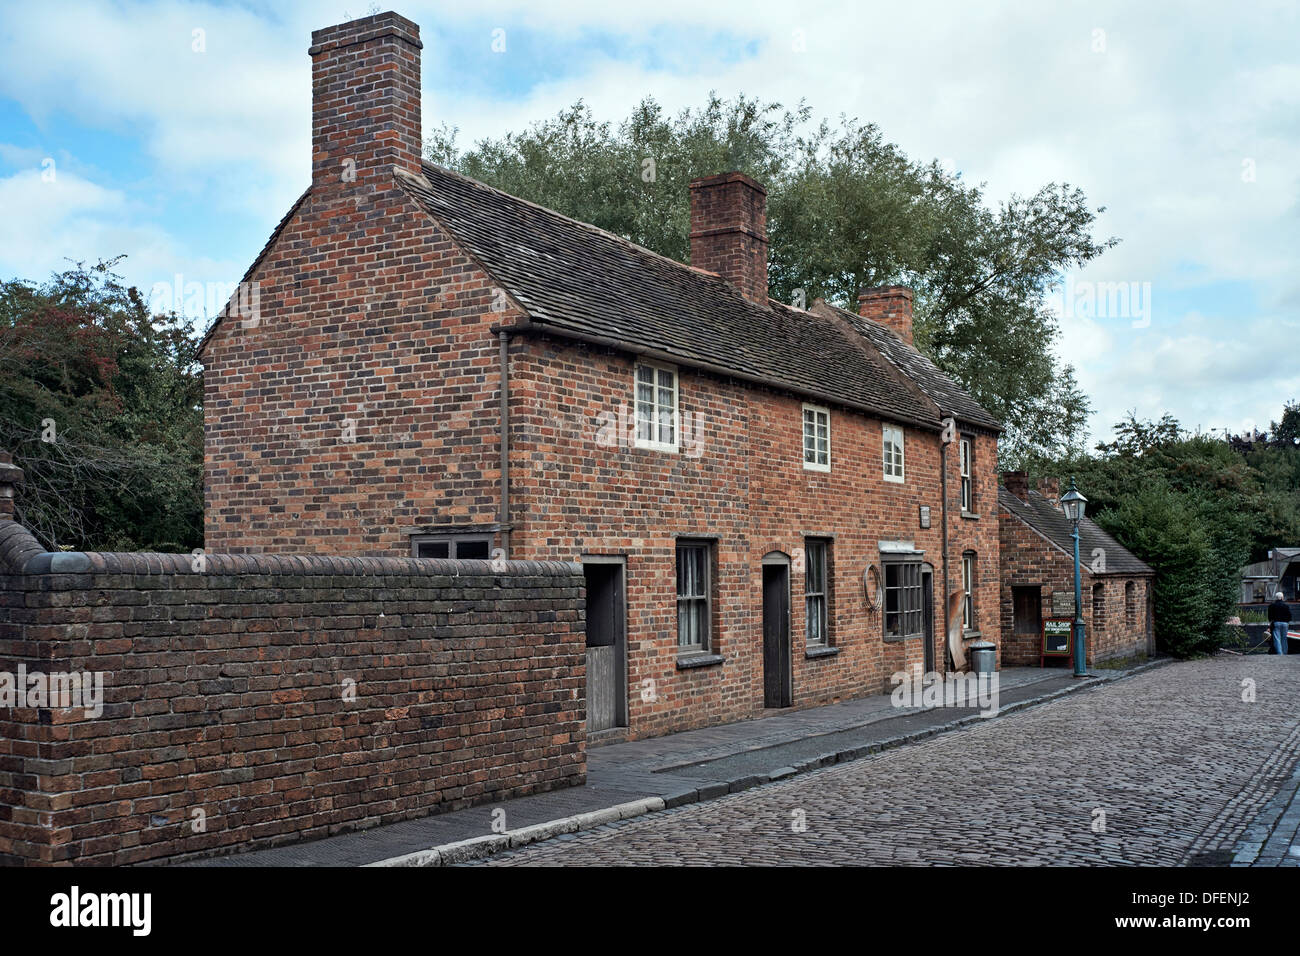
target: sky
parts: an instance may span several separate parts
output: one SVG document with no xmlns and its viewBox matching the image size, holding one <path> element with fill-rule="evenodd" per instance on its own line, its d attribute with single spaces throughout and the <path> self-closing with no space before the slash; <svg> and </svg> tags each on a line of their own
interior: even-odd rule
<svg viewBox="0 0 1300 956">
<path fill-rule="evenodd" d="M 368 3 L 0 2 L 0 278 L 45 279 L 70 264 L 126 255 L 116 271 L 143 290 L 235 284 L 310 177 L 310 32 L 390 7 L 422 26 L 424 127 L 457 126 L 461 147 L 547 117 L 582 97 L 600 118 L 616 121 L 647 93 L 671 111 L 702 104 L 710 91 L 793 104 L 804 99 L 820 117 L 848 116 L 873 123 L 914 160 L 939 159 L 997 203 L 1057 181 L 1080 187 L 1100 214 L 1094 236 L 1122 242 L 1066 279 L 1054 302 L 1062 320 L 1057 353 L 1073 364 L 1094 408 L 1091 436 L 1102 440 L 1128 411 L 1152 420 L 1170 412 L 1190 429 L 1263 430 L 1300 391 L 1300 11 L 1297 3 L 1010 2 L 809 3 L 592 0 Z"/>
</svg>

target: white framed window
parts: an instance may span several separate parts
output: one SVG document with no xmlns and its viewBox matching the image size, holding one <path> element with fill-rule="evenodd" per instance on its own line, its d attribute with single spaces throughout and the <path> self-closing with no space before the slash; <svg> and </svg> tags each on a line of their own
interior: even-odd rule
<svg viewBox="0 0 1300 956">
<path fill-rule="evenodd" d="M 805 469 L 826 472 L 831 471 L 830 458 L 830 414 L 828 409 L 813 405 L 803 404 L 803 461 Z"/>
<path fill-rule="evenodd" d="M 882 427 L 883 439 L 883 464 L 885 481 L 904 482 L 904 430 L 900 427 L 886 425 Z"/>
<path fill-rule="evenodd" d="M 961 511 L 967 513 L 974 513 L 972 476 L 973 472 L 973 443 L 969 437 L 962 437 L 959 442 L 960 473 L 961 479 Z"/>
<path fill-rule="evenodd" d="M 635 443 L 637 447 L 669 451 L 678 451 L 678 373 L 674 367 L 641 362 L 635 368 Z"/>
<path fill-rule="evenodd" d="M 968 631 L 976 629 L 976 623 L 973 593 L 973 589 L 975 578 L 975 566 L 976 556 L 974 552 L 965 552 L 962 557 L 963 620 L 963 628 Z"/>
</svg>

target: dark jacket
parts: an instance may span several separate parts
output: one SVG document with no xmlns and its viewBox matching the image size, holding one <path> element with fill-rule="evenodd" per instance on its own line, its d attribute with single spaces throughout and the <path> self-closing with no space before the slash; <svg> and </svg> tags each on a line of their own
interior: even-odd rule
<svg viewBox="0 0 1300 956">
<path fill-rule="evenodd" d="M 1270 604 L 1268 613 L 1270 623 L 1281 621 L 1290 623 L 1292 619 L 1291 611 L 1287 603 L 1281 600 L 1277 600 Z"/>
</svg>

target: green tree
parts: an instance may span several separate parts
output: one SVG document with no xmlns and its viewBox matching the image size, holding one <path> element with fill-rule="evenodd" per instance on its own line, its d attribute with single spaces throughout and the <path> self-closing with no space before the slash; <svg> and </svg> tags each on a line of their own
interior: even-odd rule
<svg viewBox="0 0 1300 956">
<path fill-rule="evenodd" d="M 1114 428 L 1114 440 L 1098 444 L 1095 454 L 1073 453 L 1056 460 L 1034 459 L 1038 473 L 1067 477 L 1073 474 L 1089 500 L 1088 515 L 1156 570 L 1155 605 L 1158 639 L 1164 649 L 1177 654 L 1197 654 L 1216 647 L 1223 634 L 1223 622 L 1232 614 L 1238 595 L 1240 566 L 1263 557 L 1270 548 L 1300 542 L 1300 447 L 1285 441 L 1187 433 L 1170 414 L 1157 421 L 1141 420 L 1132 412 Z"/>
<path fill-rule="evenodd" d="M 606 229 L 680 262 L 689 260 L 689 182 L 696 177 L 737 169 L 762 182 L 769 192 L 770 295 L 785 302 L 822 298 L 853 309 L 861 286 L 901 283 L 916 289 L 916 343 L 1007 425 L 1002 451 L 1012 463 L 1035 456 L 1055 458 L 1081 450 L 1089 407 L 1071 369 L 1052 356 L 1059 330 L 1048 300 L 1061 274 L 1098 256 L 1117 240 L 1093 241 L 1096 214 L 1080 190 L 1049 183 L 1029 197 L 1012 196 L 991 208 L 982 187 L 971 187 L 936 163 L 917 163 L 886 141 L 878 127 L 845 117 L 815 124 L 805 103 L 791 109 L 741 96 L 727 102 L 712 94 L 703 107 L 668 116 L 652 98 L 643 99 L 618 126 L 596 120 L 581 100 L 555 117 L 460 151 L 454 129 L 443 126 L 425 144 L 430 158 L 476 179 Z"/>
<path fill-rule="evenodd" d="M 88 267 L 78 264 L 41 285 L 15 279 L 0 284 L 0 448 L 11 451 L 26 480 L 17 500 L 20 518 L 51 548 L 134 550 L 185 550 L 202 544 L 202 386 L 191 327 L 175 315 L 153 317 L 136 289 L 124 287 L 112 270 L 114 260 Z"/>
</svg>

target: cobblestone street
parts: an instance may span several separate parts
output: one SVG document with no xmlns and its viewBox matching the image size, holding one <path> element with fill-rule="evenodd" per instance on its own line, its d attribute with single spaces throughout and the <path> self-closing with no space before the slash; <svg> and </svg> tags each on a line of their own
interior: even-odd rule
<svg viewBox="0 0 1300 956">
<path fill-rule="evenodd" d="M 551 840 L 485 860 L 488 865 L 1037 864 L 1226 864 L 1250 823 L 1291 776 L 1300 748 L 1300 657 L 1225 657 L 1173 664 L 934 739 L 722 798 Z M 1300 856 L 1288 852 L 1282 865 L 1300 864 Z"/>
</svg>

